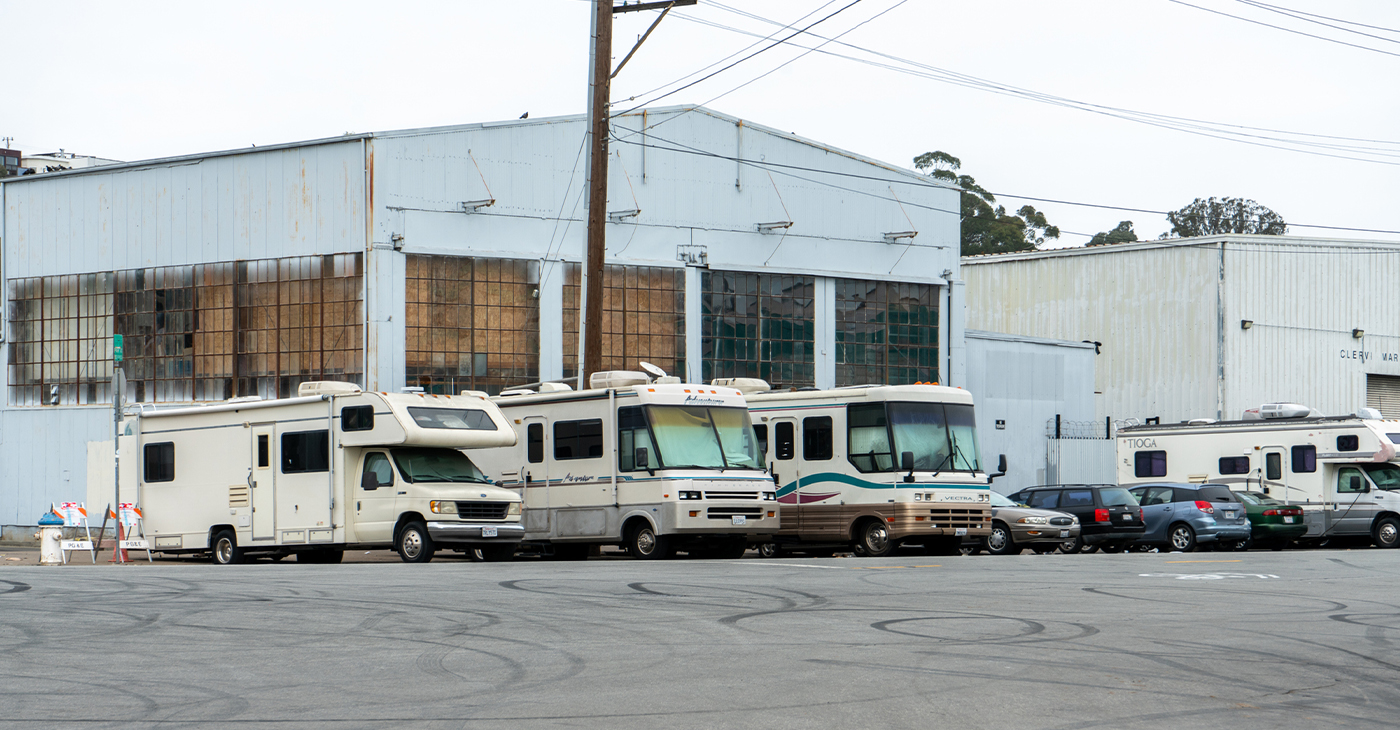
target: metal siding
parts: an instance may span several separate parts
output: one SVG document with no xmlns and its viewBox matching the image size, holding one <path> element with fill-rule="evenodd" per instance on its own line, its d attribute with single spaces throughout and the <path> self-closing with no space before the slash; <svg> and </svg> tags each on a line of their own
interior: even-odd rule
<svg viewBox="0 0 1400 730">
<path fill-rule="evenodd" d="M 68 500 L 85 500 L 87 495 L 87 441 L 111 440 L 112 412 L 107 409 L 60 408 L 56 409 L 12 409 L 0 413 L 0 426 L 4 431 L 3 443 L 4 458 L 0 465 L 0 483 L 6 484 L 4 499 L 0 499 L 0 525 L 33 525 L 51 503 Z"/>
</svg>

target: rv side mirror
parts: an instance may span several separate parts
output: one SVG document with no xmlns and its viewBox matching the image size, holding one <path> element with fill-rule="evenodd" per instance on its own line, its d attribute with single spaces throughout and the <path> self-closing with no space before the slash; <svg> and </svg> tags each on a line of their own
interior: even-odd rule
<svg viewBox="0 0 1400 730">
<path fill-rule="evenodd" d="M 368 491 L 377 489 L 379 486 L 377 475 L 372 471 L 366 471 L 362 474 L 361 487 L 362 489 Z"/>
<path fill-rule="evenodd" d="M 640 469 L 647 469 L 649 466 L 649 455 L 648 448 L 635 448 L 634 457 L 635 466 Z"/>
<path fill-rule="evenodd" d="M 997 478 L 1005 475 L 1007 471 L 1007 459 L 1005 454 L 1000 454 L 998 461 L 998 470 L 996 473 L 988 475 L 989 483 Z"/>
<path fill-rule="evenodd" d="M 905 451 L 901 453 L 901 469 L 907 473 L 903 481 L 906 483 L 913 483 L 915 480 L 913 474 L 915 462 L 914 461 L 914 455 L 912 451 Z"/>
<path fill-rule="evenodd" d="M 1353 476 L 1349 478 L 1349 491 L 1354 492 L 1363 492 L 1368 491 L 1363 485 L 1363 481 L 1361 477 L 1357 476 Z"/>
</svg>

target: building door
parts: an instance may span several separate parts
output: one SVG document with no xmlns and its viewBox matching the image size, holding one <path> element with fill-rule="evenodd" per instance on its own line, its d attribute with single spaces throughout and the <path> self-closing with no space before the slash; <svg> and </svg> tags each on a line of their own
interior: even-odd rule
<svg viewBox="0 0 1400 730">
<path fill-rule="evenodd" d="M 275 424 L 271 423 L 253 424 L 251 431 L 250 465 L 248 482 L 251 490 L 252 518 L 252 540 L 270 540 L 274 538 L 276 525 L 276 485 Z"/>
</svg>

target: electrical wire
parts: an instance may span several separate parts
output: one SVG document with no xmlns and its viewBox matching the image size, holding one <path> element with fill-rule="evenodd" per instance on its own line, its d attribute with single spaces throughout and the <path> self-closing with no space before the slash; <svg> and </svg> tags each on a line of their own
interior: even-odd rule
<svg viewBox="0 0 1400 730">
<path fill-rule="evenodd" d="M 1236 0 L 1244 3 L 1267 9 L 1312 17 L 1343 24 L 1394 33 L 1400 33 L 1400 29 L 1372 25 L 1316 14 L 1264 3 L 1257 0 Z"/>
<path fill-rule="evenodd" d="M 1341 45 L 1391 56 L 1400 57 L 1400 53 L 1392 52 L 1326 37 L 1260 21 L 1188 3 L 1183 0 L 1166 0 L 1169 2 L 1202 11 L 1282 31 Z"/>
<path fill-rule="evenodd" d="M 1235 0 L 1238 2 L 1259 9 L 1280 14 L 1307 22 L 1314 23 L 1322 26 L 1387 42 L 1400 43 L 1400 39 L 1386 38 L 1386 37 L 1347 28 L 1317 19 L 1322 17 L 1260 2 L 1256 0 Z M 1380 29 L 1390 32 L 1400 32 L 1390 29 Z M 1328 18 L 1334 22 L 1345 22 Z M 1354 25 L 1360 24 L 1348 23 Z"/>
</svg>

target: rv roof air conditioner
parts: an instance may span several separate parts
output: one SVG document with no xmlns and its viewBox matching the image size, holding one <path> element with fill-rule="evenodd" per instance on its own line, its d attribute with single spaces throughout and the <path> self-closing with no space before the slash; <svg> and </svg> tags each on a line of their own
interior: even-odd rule
<svg viewBox="0 0 1400 730">
<path fill-rule="evenodd" d="M 327 395 L 354 394 L 361 393 L 363 389 L 352 383 L 333 381 L 308 381 L 301 383 L 298 387 L 298 396 L 304 397 L 308 396 Z"/>
<path fill-rule="evenodd" d="M 616 388 L 638 385 L 644 385 L 650 382 L 650 378 L 646 373 L 637 371 L 601 371 L 589 375 L 589 386 L 593 389 Z"/>
<path fill-rule="evenodd" d="M 499 393 L 499 396 L 506 397 L 528 395 L 534 394 L 535 391 L 525 388 L 519 388 L 515 389 L 510 389 L 504 390 Z"/>
<path fill-rule="evenodd" d="M 540 383 L 538 388 L 538 392 L 543 393 L 573 391 L 572 387 L 565 383 L 551 382 Z"/>
<path fill-rule="evenodd" d="M 1366 420 L 1379 420 L 1383 419 L 1383 415 L 1378 409 L 1362 407 L 1355 412 L 1355 417 Z"/>
<path fill-rule="evenodd" d="M 1312 409 L 1307 406 L 1291 403 L 1272 403 L 1262 405 L 1258 410 L 1258 417 L 1264 419 L 1280 419 L 1303 418 L 1310 416 Z M 1246 418 L 1250 417 L 1246 411 Z"/>
<path fill-rule="evenodd" d="M 759 393 L 771 391 L 771 386 L 764 380 L 756 378 L 723 378 L 711 380 L 711 385 L 734 388 L 744 394 Z"/>
</svg>

